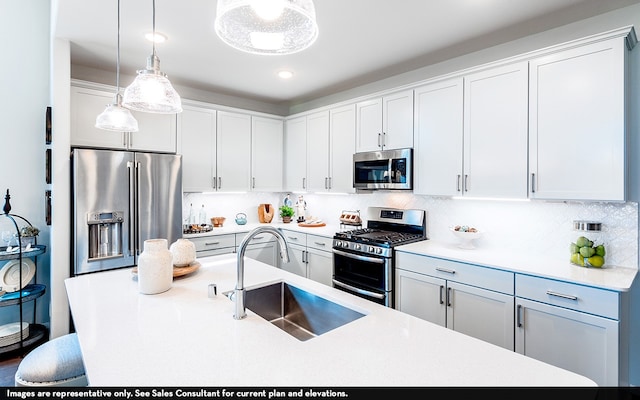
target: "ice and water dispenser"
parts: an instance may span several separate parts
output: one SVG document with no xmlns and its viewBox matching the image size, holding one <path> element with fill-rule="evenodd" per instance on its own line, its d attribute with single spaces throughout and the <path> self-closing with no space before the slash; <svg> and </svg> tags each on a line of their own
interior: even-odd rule
<svg viewBox="0 0 640 400">
<path fill-rule="evenodd" d="M 122 211 L 113 211 L 109 212 L 92 212 L 88 214 L 87 220 L 89 236 L 89 260 L 122 256 L 122 242 L 124 214 Z"/>
</svg>

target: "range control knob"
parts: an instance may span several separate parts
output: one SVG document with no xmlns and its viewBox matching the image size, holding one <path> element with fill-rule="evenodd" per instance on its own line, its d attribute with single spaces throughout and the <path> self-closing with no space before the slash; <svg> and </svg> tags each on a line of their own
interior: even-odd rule
<svg viewBox="0 0 640 400">
<path fill-rule="evenodd" d="M 376 250 L 376 254 L 382 254 L 382 248 L 377 248 Z"/>
<path fill-rule="evenodd" d="M 362 246 L 360 244 L 356 244 L 354 247 L 355 250 L 361 250 Z"/>
<path fill-rule="evenodd" d="M 376 249 L 375 248 L 374 246 L 368 246 L 368 252 L 373 253 L 374 253 Z"/>
</svg>

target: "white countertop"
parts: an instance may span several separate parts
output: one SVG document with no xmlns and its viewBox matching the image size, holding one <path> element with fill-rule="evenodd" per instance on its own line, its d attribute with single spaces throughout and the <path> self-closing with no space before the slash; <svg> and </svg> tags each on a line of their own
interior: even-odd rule
<svg viewBox="0 0 640 400">
<path fill-rule="evenodd" d="M 605 266 L 605 268 L 589 268 L 572 265 L 567 259 L 546 258 L 542 255 L 529 256 L 518 253 L 480 249 L 461 249 L 456 244 L 443 243 L 431 240 L 428 240 L 396 247 L 395 250 L 441 258 L 510 271 L 561 280 L 616 291 L 629 291 L 639 270 L 633 268 L 618 266 Z M 285 229 L 330 237 L 341 230 L 340 225 L 328 225 L 324 227 L 301 227 L 295 222 L 287 224 L 282 223 L 237 225 L 233 221 L 224 226 L 205 233 L 184 235 L 185 238 L 230 233 L 237 233 L 248 232 L 257 226 L 270 225 L 279 229 Z M 345 227 L 346 231 L 355 227 Z"/>
<path fill-rule="evenodd" d="M 628 291 L 631 287 L 637 272 L 636 268 L 620 267 L 590 268 L 577 266 L 570 263 L 567 256 L 567 260 L 560 260 L 556 258 L 546 258 L 542 255 L 528 256 L 518 253 L 491 250 L 475 249 L 461 249 L 457 245 L 440 243 L 430 240 L 395 247 L 399 251 L 463 262 L 515 272 L 555 279 L 617 291 Z"/>
<path fill-rule="evenodd" d="M 233 319 L 234 304 L 220 293 L 234 289 L 236 277 L 236 253 L 199 259 L 202 267 L 192 274 L 175 279 L 171 290 L 157 295 L 140 295 L 129 268 L 68 278 L 65 282 L 70 305 L 90 384 L 96 386 L 446 386 L 595 386 L 594 382 L 587 378 L 445 328 L 250 259 L 245 260 L 245 286 L 283 279 L 292 284 L 365 314 L 362 318 L 304 342 L 294 338 L 248 310 L 246 319 Z M 218 297 L 207 298 L 208 283 L 217 283 Z"/>
<path fill-rule="evenodd" d="M 221 227 L 215 227 L 209 232 L 190 234 L 184 234 L 183 238 L 190 238 L 217 235 L 226 234 L 244 233 L 261 226 L 271 226 L 277 229 L 282 229 L 295 231 L 329 237 L 333 237 L 335 233 L 341 230 L 339 224 L 333 224 L 320 227 L 300 227 L 296 222 L 286 223 L 279 222 L 265 223 L 248 223 L 244 225 L 237 225 L 234 221 L 228 222 L 228 221 Z M 354 229 L 354 227 L 348 227 L 348 229 Z"/>
</svg>

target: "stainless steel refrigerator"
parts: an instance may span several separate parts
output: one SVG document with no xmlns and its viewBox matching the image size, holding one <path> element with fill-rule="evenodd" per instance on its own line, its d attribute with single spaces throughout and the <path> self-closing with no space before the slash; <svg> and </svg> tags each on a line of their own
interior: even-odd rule
<svg viewBox="0 0 640 400">
<path fill-rule="evenodd" d="M 145 239 L 166 238 L 169 245 L 182 236 L 182 168 L 180 155 L 109 150 L 98 150 L 74 148 L 71 153 L 72 175 L 72 256 L 73 262 L 72 275 L 77 275 L 137 265 L 138 254 L 142 253 Z"/>
</svg>

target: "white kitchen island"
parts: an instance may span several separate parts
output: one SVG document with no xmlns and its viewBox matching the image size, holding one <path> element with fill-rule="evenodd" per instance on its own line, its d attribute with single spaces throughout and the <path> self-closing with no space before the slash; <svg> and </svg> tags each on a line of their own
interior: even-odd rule
<svg viewBox="0 0 640 400">
<path fill-rule="evenodd" d="M 283 279 L 293 285 L 360 312 L 366 316 L 306 341 L 300 341 L 248 310 L 246 319 L 234 320 L 234 304 L 221 293 L 234 288 L 236 281 L 236 253 L 199 259 L 202 267 L 192 274 L 174 279 L 171 290 L 157 295 L 140 295 L 130 268 L 69 278 L 65 282 L 75 328 L 78 334 L 90 386 L 136 386 L 159 387 L 195 386 L 218 387 L 243 386 L 345 387 L 368 386 L 439 386 L 595 386 L 590 379 L 351 295 L 251 259 L 245 259 L 245 287 Z M 217 285 L 217 296 L 209 298 L 207 287 L 211 282 Z"/>
</svg>

